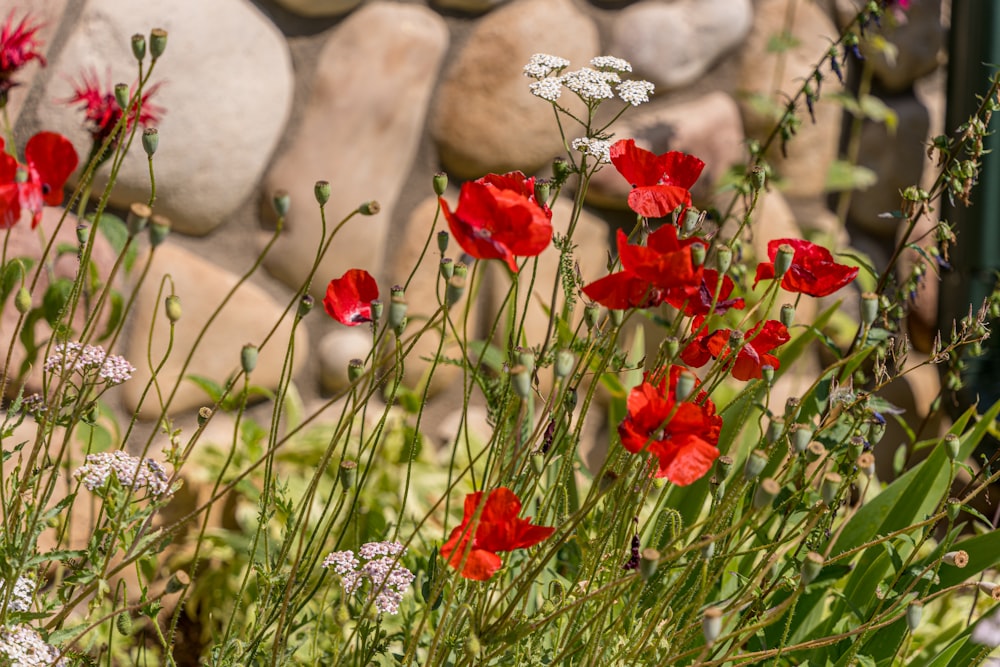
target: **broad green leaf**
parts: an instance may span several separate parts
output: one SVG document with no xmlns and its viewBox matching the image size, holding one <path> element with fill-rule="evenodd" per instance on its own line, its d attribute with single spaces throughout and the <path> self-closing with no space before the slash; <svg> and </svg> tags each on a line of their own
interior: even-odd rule
<svg viewBox="0 0 1000 667">
<path fill-rule="evenodd" d="M 42 309 L 45 319 L 51 326 L 55 327 L 59 320 L 68 301 L 73 288 L 73 282 L 66 278 L 57 278 L 48 287 L 43 297 Z"/>
</svg>

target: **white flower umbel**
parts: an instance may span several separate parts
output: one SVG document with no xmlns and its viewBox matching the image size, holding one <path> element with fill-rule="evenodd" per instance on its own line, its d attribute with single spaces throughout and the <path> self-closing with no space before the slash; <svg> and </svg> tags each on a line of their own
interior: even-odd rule
<svg viewBox="0 0 1000 667">
<path fill-rule="evenodd" d="M 363 579 L 370 580 L 372 602 L 379 613 L 396 614 L 403 595 L 414 579 L 415 575 L 401 564 L 399 559 L 405 552 L 405 546 L 396 542 L 372 542 L 362 545 L 357 554 L 366 561 L 363 566 L 351 550 L 333 552 L 326 557 L 322 563 L 323 568 L 333 567 L 346 594 L 352 594 L 358 589 Z"/>
<path fill-rule="evenodd" d="M 0 628 L 0 655 L 7 659 L 0 660 L 0 664 L 7 664 L 19 667 L 65 667 L 69 664 L 65 658 L 59 658 L 59 650 L 45 642 L 36 630 L 25 624 Z"/>
<path fill-rule="evenodd" d="M 524 75 L 533 78 L 542 79 L 569 66 L 570 62 L 563 58 L 547 54 L 538 53 L 533 55 L 523 69 Z"/>
<path fill-rule="evenodd" d="M 590 64 L 593 68 L 601 70 L 610 70 L 620 72 L 632 72 L 632 65 L 626 60 L 612 56 L 599 56 L 591 59 Z"/>
<path fill-rule="evenodd" d="M 579 137 L 570 142 L 573 149 L 596 158 L 601 163 L 606 164 L 611 162 L 609 153 L 611 144 L 610 141 L 586 137 Z"/>
<path fill-rule="evenodd" d="M 19 612 L 25 612 L 29 610 L 33 599 L 36 588 L 36 583 L 32 579 L 25 577 L 18 577 L 15 583 L 11 598 L 7 609 Z M 0 595 L 6 598 L 7 592 L 7 585 L 5 579 L 0 579 Z"/>
<path fill-rule="evenodd" d="M 105 452 L 87 455 L 85 464 L 75 470 L 73 474 L 88 490 L 93 491 L 103 488 L 113 473 L 122 487 L 139 489 L 146 488 L 151 495 L 160 496 L 168 491 L 168 477 L 162 466 L 156 461 L 150 458 L 142 459 L 130 455 L 123 451 L 119 450 L 114 452 Z"/>
<path fill-rule="evenodd" d="M 583 68 L 566 74 L 561 77 L 564 86 L 575 93 L 584 101 L 590 103 L 606 99 L 611 99 L 615 96 L 612 85 L 621 82 L 618 74 L 614 72 L 599 71 L 589 68 Z"/>
<path fill-rule="evenodd" d="M 110 386 L 120 384 L 131 378 L 136 369 L 125 359 L 118 355 L 108 355 L 102 346 L 81 345 L 75 341 L 56 345 L 52 355 L 48 357 L 44 365 L 45 372 L 60 373 L 73 371 L 95 382 L 103 382 Z"/>
<path fill-rule="evenodd" d="M 551 102 L 557 101 L 561 95 L 562 91 L 562 81 L 560 77 L 547 77 L 529 84 L 529 90 L 531 94 Z"/>
<path fill-rule="evenodd" d="M 616 88 L 619 98 L 623 101 L 633 106 L 637 106 L 641 104 L 649 101 L 649 96 L 654 92 L 654 84 L 650 82 L 642 80 L 627 80 L 621 82 Z"/>
</svg>

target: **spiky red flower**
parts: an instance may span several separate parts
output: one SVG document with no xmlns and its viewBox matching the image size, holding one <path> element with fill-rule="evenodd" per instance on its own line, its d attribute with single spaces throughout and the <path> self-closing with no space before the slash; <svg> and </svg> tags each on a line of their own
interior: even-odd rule
<svg viewBox="0 0 1000 667">
<path fill-rule="evenodd" d="M 676 388 L 680 375 L 691 371 L 676 365 L 670 368 L 668 376 L 655 385 L 645 380 L 631 391 L 627 402 L 628 414 L 618 428 L 622 444 L 628 452 L 637 453 L 646 449 L 659 459 L 655 477 L 665 477 L 679 486 L 686 486 L 701 478 L 719 455 L 717 445 L 723 421 L 716 413 L 715 406 L 704 391 L 699 391 L 684 401 L 677 401 Z"/>
<path fill-rule="evenodd" d="M 116 100 L 109 73 L 107 86 L 102 87 L 96 70 L 92 69 L 81 73 L 80 81 L 74 84 L 74 94 L 64 103 L 81 106 L 85 115 L 85 123 L 95 144 L 102 144 L 112 132 L 122 118 L 123 113 Z M 155 84 L 145 89 L 141 97 L 139 108 L 131 107 L 125 130 L 130 130 L 137 121 L 143 127 L 158 123 L 164 112 L 163 108 L 148 102 L 158 89 L 160 84 Z"/>
<path fill-rule="evenodd" d="M 44 56 L 38 51 L 40 47 L 36 34 L 42 25 L 33 23 L 30 16 L 26 15 L 15 26 L 13 10 L 5 20 L 0 30 L 0 103 L 5 103 L 8 91 L 19 84 L 11 80 L 14 74 L 32 60 L 37 60 L 43 67 L 46 63 Z"/>
<path fill-rule="evenodd" d="M 520 519 L 521 501 L 512 491 L 505 487 L 499 487 L 490 493 L 476 519 L 476 512 L 483 500 L 483 492 L 479 491 L 465 496 L 463 522 L 453 529 L 448 539 L 441 548 L 440 553 L 449 565 L 456 569 L 461 568 L 460 575 L 465 578 L 482 581 L 489 580 L 502 566 L 502 561 L 496 552 L 511 551 L 532 546 L 547 538 L 555 531 L 554 527 L 532 525 L 529 519 Z"/>
<path fill-rule="evenodd" d="M 371 302 L 378 299 L 379 293 L 376 281 L 368 272 L 362 269 L 350 269 L 341 277 L 330 281 L 323 301 L 325 310 L 331 317 L 348 326 L 355 326 L 372 320 Z"/>
<path fill-rule="evenodd" d="M 672 151 L 658 155 L 635 145 L 634 139 L 623 139 L 612 145 L 609 152 L 611 161 L 619 172 L 633 187 L 628 198 L 628 206 L 638 214 L 648 218 L 658 218 L 667 216 L 679 206 L 685 206 L 691 203 L 690 189 L 698 179 L 705 165 L 699 158 L 676 151 Z"/>
<path fill-rule="evenodd" d="M 9 228 L 18 222 L 24 209 L 32 211 L 32 228 L 36 227 L 41 219 L 43 205 L 58 206 L 63 199 L 63 185 L 78 165 L 78 156 L 70 141 L 55 132 L 40 132 L 29 139 L 25 148 L 25 164 L 21 164 L 11 155 L 4 150 L 4 141 L 0 138 L 0 228 Z"/>
</svg>

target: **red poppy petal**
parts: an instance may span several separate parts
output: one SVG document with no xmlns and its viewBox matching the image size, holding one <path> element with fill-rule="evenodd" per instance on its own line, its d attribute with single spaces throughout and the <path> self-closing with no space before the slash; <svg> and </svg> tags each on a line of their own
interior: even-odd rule
<svg viewBox="0 0 1000 667">
<path fill-rule="evenodd" d="M 25 158 L 29 168 L 37 171 L 45 203 L 49 205 L 61 204 L 63 196 L 62 189 L 68 178 L 78 166 L 78 156 L 71 142 L 56 132 L 40 132 L 30 138 L 25 148 Z"/>
<path fill-rule="evenodd" d="M 465 561 L 465 564 L 460 574 L 463 578 L 481 581 L 488 581 L 502 566 L 502 559 L 494 553 L 481 549 L 474 549 L 468 555 Z M 454 568 L 458 565 L 452 565 Z"/>
<path fill-rule="evenodd" d="M 695 435 L 685 434 L 671 440 L 669 451 L 660 457 L 656 477 L 665 477 L 678 486 L 687 486 L 701 478 L 707 473 L 719 455 L 718 449 L 701 438 Z"/>
<path fill-rule="evenodd" d="M 691 201 L 690 192 L 686 189 L 671 185 L 654 185 L 634 188 L 628 196 L 628 204 L 629 208 L 643 217 L 652 218 L 661 218 L 670 215 L 677 207 L 689 205 Z"/>
<path fill-rule="evenodd" d="M 6 229 L 14 226 L 19 220 L 21 216 L 21 208 L 17 185 L 14 183 L 5 183 L 0 186 L 0 229 Z"/>
<path fill-rule="evenodd" d="M 762 280 L 773 280 L 775 277 L 774 267 L 773 262 L 762 262 L 757 266 L 756 273 L 753 287 L 756 288 L 757 284 Z"/>
<path fill-rule="evenodd" d="M 633 187 L 654 185 L 660 182 L 662 171 L 658 156 L 650 151 L 637 147 L 634 139 L 622 139 L 613 144 L 609 150 L 609 156 L 613 164 L 619 172 Z"/>
<path fill-rule="evenodd" d="M 662 155 L 659 159 L 663 175 L 662 179 L 663 183 L 689 189 L 695 184 L 705 166 L 704 162 L 697 157 L 676 151 L 672 151 Z"/>
<path fill-rule="evenodd" d="M 362 269 L 350 269 L 341 277 L 330 281 L 324 300 L 324 308 L 329 315 L 346 326 L 355 326 L 362 323 L 371 321 L 371 301 L 378 299 L 378 289 L 376 281 L 368 272 Z"/>
<path fill-rule="evenodd" d="M 586 285 L 582 290 L 588 298 L 610 309 L 623 310 L 630 308 L 647 308 L 660 304 L 660 293 L 648 282 L 626 271 L 622 271 L 610 275 Z"/>
<path fill-rule="evenodd" d="M 16 180 L 18 164 L 14 157 L 4 151 L 3 153 L 0 153 L 0 183 L 10 183 Z"/>
</svg>

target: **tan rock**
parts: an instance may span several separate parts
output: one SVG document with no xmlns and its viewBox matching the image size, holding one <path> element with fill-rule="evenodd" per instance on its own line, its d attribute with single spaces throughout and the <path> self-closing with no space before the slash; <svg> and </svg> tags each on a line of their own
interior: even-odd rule
<svg viewBox="0 0 1000 667">
<path fill-rule="evenodd" d="M 430 130 L 446 170 L 457 178 L 475 178 L 489 172 L 500 173 L 516 169 L 531 173 L 564 151 L 550 103 L 530 95 L 528 87 L 531 80 L 522 75 L 522 69 L 533 53 L 544 52 L 571 60 L 570 70 L 585 67 L 599 47 L 596 26 L 568 0 L 519 0 L 488 14 L 477 23 L 443 79 L 430 121 Z M 571 97 L 564 93 L 567 104 Z"/>
<path fill-rule="evenodd" d="M 302 16 L 311 17 L 333 17 L 342 15 L 354 9 L 361 4 L 362 0 L 276 0 L 277 4 L 286 9 Z"/>
<path fill-rule="evenodd" d="M 449 39 L 443 20 L 430 10 L 413 5 L 375 2 L 354 13 L 339 26 L 321 51 L 311 95 L 291 147 L 276 161 L 264 181 L 266 194 L 282 188 L 290 192 L 292 205 L 283 234 L 264 263 L 269 271 L 291 287 L 300 285 L 311 268 L 321 236 L 320 216 L 313 192 L 315 181 L 326 180 L 331 184 L 331 196 L 326 208 L 328 231 L 363 202 L 377 199 L 382 209 L 376 217 L 351 219 L 337 234 L 333 249 L 324 257 L 311 289 L 315 296 L 321 296 L 328 281 L 351 268 L 363 268 L 377 275 L 396 202 L 412 167 L 423 128 L 427 103 Z"/>
</svg>

